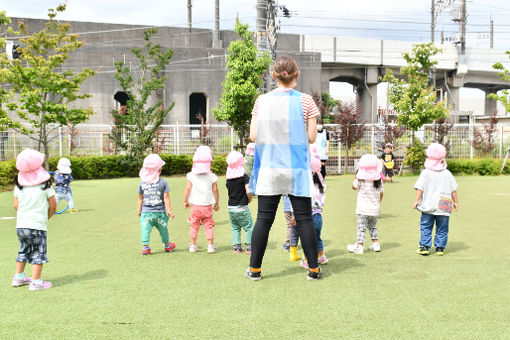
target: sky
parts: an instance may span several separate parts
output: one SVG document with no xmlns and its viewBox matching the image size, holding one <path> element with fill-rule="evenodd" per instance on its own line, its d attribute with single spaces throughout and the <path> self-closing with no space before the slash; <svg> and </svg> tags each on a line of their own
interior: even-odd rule
<svg viewBox="0 0 510 340">
<path fill-rule="evenodd" d="M 417 42 L 430 40 L 431 0 L 322 0 L 318 1 L 304 0 L 278 0 L 278 5 L 285 5 L 291 12 L 291 18 L 279 18 L 282 33 L 334 35 Z M 163 26 L 187 26 L 187 0 L 67 0 L 67 10 L 58 16 L 62 19 L 68 20 Z M 494 48 L 504 50 L 510 50 L 510 0 L 467 0 L 467 46 L 480 47 L 489 47 L 490 19 L 494 20 Z M 237 18 L 255 28 L 257 0 L 220 0 L 220 29 L 232 29 Z M 14 17 L 45 18 L 48 8 L 54 8 L 61 0 L 0 0 L 0 10 L 6 10 L 8 15 Z M 451 12 L 459 9 L 460 0 L 435 0 L 437 4 L 436 32 L 435 39 L 439 43 L 442 30 L 446 39 L 459 40 L 459 25 L 451 20 Z M 192 19 L 193 27 L 202 28 L 214 28 L 214 0 L 192 0 Z M 348 87 L 337 91 L 344 93 Z"/>
</svg>

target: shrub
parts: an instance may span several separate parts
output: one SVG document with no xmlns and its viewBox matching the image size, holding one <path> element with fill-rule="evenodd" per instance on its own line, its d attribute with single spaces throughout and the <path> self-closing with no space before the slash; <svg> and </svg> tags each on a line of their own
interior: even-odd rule
<svg viewBox="0 0 510 340">
<path fill-rule="evenodd" d="M 423 146 L 422 142 L 417 138 L 415 138 L 413 143 L 411 147 L 407 151 L 405 162 L 404 164 L 409 165 L 415 170 L 418 170 L 422 168 L 426 158 L 425 148 Z"/>
<path fill-rule="evenodd" d="M 121 155 L 114 156 L 99 156 L 69 157 L 72 164 L 72 174 L 75 179 L 101 179 L 121 177 L 137 177 L 140 169 L 143 163 L 143 158 Z M 174 155 L 162 154 L 160 156 L 167 163 L 163 166 L 162 173 L 165 176 L 185 174 L 191 170 L 192 166 L 192 155 Z M 15 165 L 15 160 L 0 162 L 0 187 L 12 186 L 14 184 L 13 180 L 17 172 Z M 218 175 L 222 175 L 226 173 L 226 157 L 222 156 L 215 156 L 211 166 L 212 171 Z M 49 159 L 50 172 L 56 170 L 59 157 Z"/>
<path fill-rule="evenodd" d="M 494 159 L 488 158 L 486 159 L 449 159 L 447 162 L 449 170 L 454 174 L 460 174 L 471 175 L 475 174 L 484 175 L 491 175 L 491 176 L 503 174 L 510 174 L 510 162 L 507 162 L 502 172 L 501 168 L 503 160 L 499 159 Z"/>
</svg>

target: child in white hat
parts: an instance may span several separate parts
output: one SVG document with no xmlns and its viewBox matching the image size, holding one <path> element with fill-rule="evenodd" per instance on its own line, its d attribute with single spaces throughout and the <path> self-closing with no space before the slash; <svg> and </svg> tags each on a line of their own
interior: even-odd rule
<svg viewBox="0 0 510 340">
<path fill-rule="evenodd" d="M 57 205 L 61 200 L 65 200 L 68 203 L 69 213 L 74 213 L 78 211 L 75 208 L 71 189 L 70 184 L 73 180 L 70 160 L 64 157 L 59 160 L 57 165 L 57 169 L 54 175 L 56 196 Z"/>
</svg>

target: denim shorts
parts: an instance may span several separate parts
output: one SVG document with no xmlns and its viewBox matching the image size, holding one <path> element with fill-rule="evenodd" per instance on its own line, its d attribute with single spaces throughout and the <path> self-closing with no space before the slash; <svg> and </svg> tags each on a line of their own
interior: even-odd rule
<svg viewBox="0 0 510 340">
<path fill-rule="evenodd" d="M 49 262 L 47 258 L 47 232 L 42 230 L 38 230 L 25 228 L 18 228 L 17 230 L 18 240 L 20 244 L 20 249 L 17 256 L 16 261 L 19 262 L 27 262 L 33 265 L 36 264 L 41 264 Z"/>
</svg>

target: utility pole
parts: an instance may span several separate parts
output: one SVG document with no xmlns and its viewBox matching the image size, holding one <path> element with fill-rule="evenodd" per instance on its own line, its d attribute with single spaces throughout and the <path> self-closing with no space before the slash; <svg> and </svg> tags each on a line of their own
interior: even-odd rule
<svg viewBox="0 0 510 340">
<path fill-rule="evenodd" d="M 490 24 L 490 48 L 493 49 L 494 37 L 494 22 L 491 17 Z"/>
<path fill-rule="evenodd" d="M 267 26 L 267 11 L 268 5 L 267 0 L 257 0 L 257 7 L 256 36 L 256 42 L 259 55 L 266 51 L 268 51 Z M 263 94 L 264 93 L 268 92 L 270 85 L 268 80 L 268 76 L 267 71 L 264 75 L 264 81 L 262 87 Z"/>
<path fill-rule="evenodd" d="M 461 26 L 461 35 L 460 39 L 461 49 L 461 55 L 465 55 L 466 37 L 466 24 L 467 20 L 466 9 L 466 0 L 462 0 L 461 5 L 461 22 L 460 20 Z"/>
<path fill-rule="evenodd" d="M 431 42 L 434 43 L 435 33 L 435 0 L 431 0 Z"/>
<path fill-rule="evenodd" d="M 215 0 L 215 27 L 213 39 L 213 48 L 220 48 L 222 47 L 222 43 L 220 39 L 220 4 L 220 0 Z"/>
<path fill-rule="evenodd" d="M 186 37 L 186 47 L 190 47 L 191 38 L 192 26 L 192 0 L 188 0 L 187 2 L 188 12 L 188 34 Z"/>
</svg>

